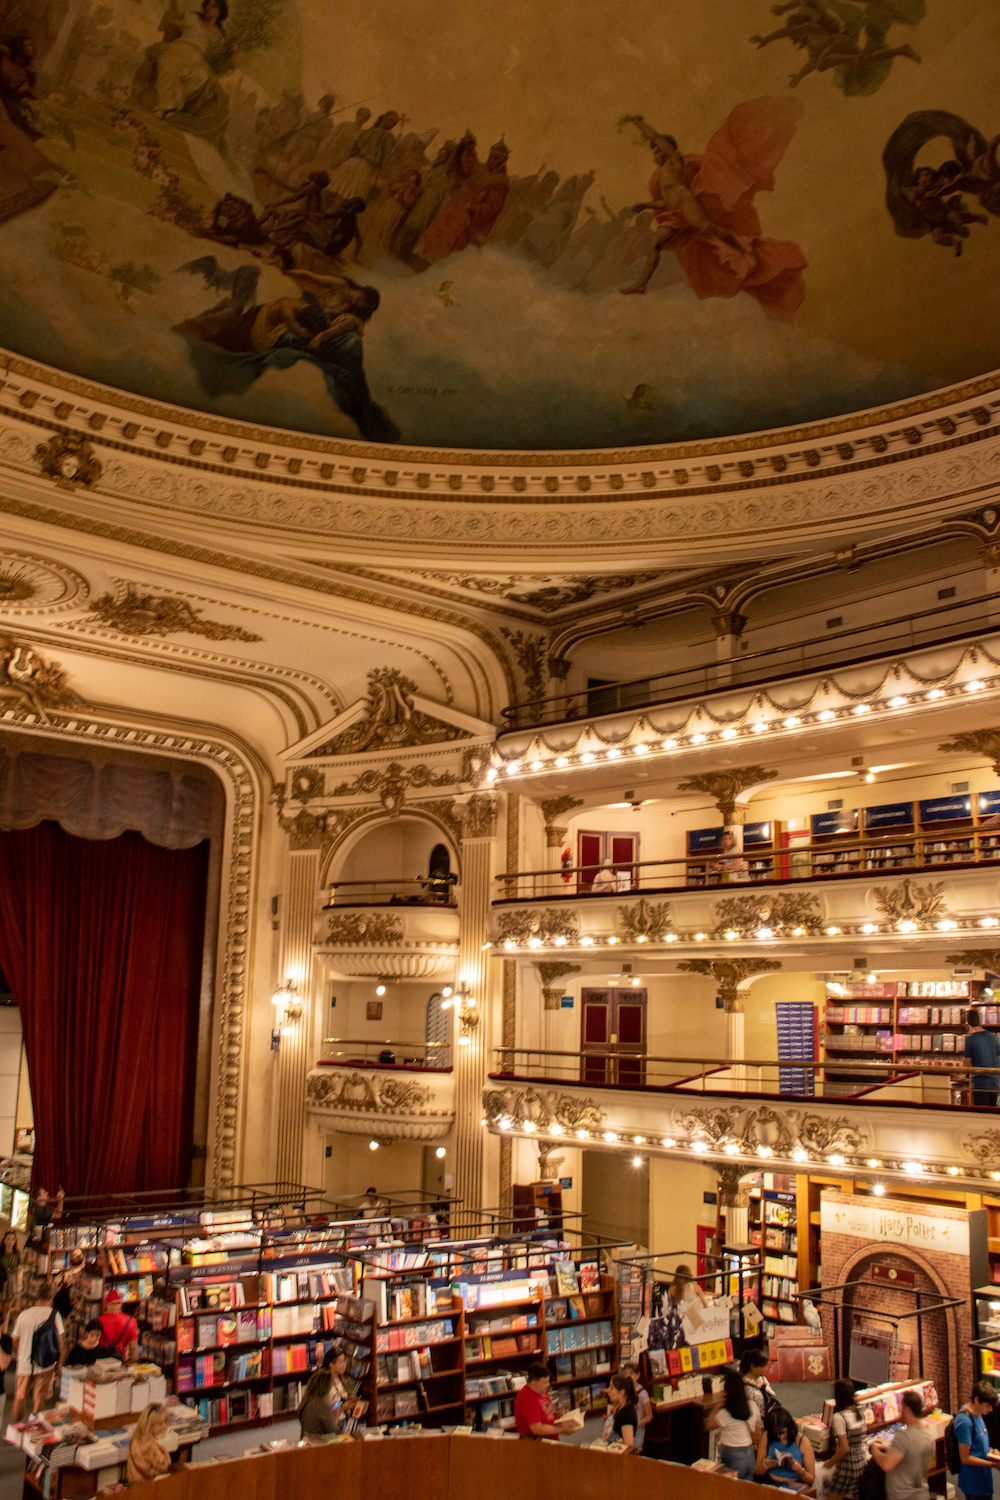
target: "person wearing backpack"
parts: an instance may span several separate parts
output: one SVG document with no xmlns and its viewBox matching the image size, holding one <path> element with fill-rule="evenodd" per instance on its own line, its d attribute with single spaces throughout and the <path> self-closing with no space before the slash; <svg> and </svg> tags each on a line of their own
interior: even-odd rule
<svg viewBox="0 0 1000 1500">
<path fill-rule="evenodd" d="M 112 1356 L 128 1364 L 134 1363 L 137 1357 L 138 1343 L 138 1327 L 136 1319 L 124 1313 L 122 1294 L 114 1287 L 106 1296 L 106 1311 L 98 1318 L 102 1328 L 101 1348 Z"/>
<path fill-rule="evenodd" d="M 11 1422 L 22 1421 L 29 1385 L 33 1383 L 31 1411 L 40 1413 L 51 1396 L 55 1371 L 64 1353 L 62 1319 L 52 1306 L 54 1291 L 49 1283 L 39 1286 L 34 1305 L 20 1313 L 14 1325 L 12 1336 L 17 1358 L 15 1394 Z"/>
<path fill-rule="evenodd" d="M 958 1491 L 964 1497 L 993 1497 L 993 1462 L 989 1457 L 989 1438 L 983 1418 L 992 1412 L 997 1403 L 997 1392 L 989 1381 L 979 1381 L 974 1384 L 969 1402 L 956 1414 L 952 1427 L 960 1465 L 958 1472 Z"/>
</svg>

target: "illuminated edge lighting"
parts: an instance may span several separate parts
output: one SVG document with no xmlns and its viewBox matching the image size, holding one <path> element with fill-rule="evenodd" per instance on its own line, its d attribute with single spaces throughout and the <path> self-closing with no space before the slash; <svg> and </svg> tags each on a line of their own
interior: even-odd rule
<svg viewBox="0 0 1000 1500">
<path fill-rule="evenodd" d="M 674 1138 L 666 1137 L 651 1141 L 640 1135 L 628 1135 L 609 1129 L 600 1133 L 600 1138 L 608 1144 L 658 1145 L 667 1150 L 687 1149 L 698 1155 L 707 1155 L 713 1150 L 722 1152 L 729 1157 L 743 1156 L 749 1158 L 752 1153 L 743 1150 L 737 1141 L 717 1142 L 714 1148 L 703 1140 L 680 1142 Z M 934 1168 L 915 1160 L 902 1160 L 888 1163 L 876 1158 L 866 1158 L 863 1165 L 856 1161 L 848 1168 L 855 1172 L 889 1170 L 912 1177 L 925 1175 L 958 1177 L 969 1173 L 969 1169 L 954 1165 Z M 539 1128 L 532 1120 L 518 1121 L 504 1114 L 496 1120 L 497 1129 L 504 1132 L 517 1131 L 528 1134 L 535 1133 Z M 818 1165 L 838 1168 L 848 1167 L 848 1160 L 841 1152 L 833 1152 L 824 1157 L 814 1157 Z M 779 1162 L 786 1159 L 776 1155 L 773 1147 L 758 1144 L 752 1152 L 757 1158 Z M 811 1153 L 800 1147 L 789 1153 L 787 1160 L 801 1165 L 814 1159 Z M 565 1128 L 556 1121 L 541 1129 L 546 1134 L 559 1137 L 565 1134 Z M 573 1133 L 578 1140 L 593 1139 L 596 1133 L 584 1128 L 578 1128 Z M 980 1174 L 1000 1183 L 1000 1170 L 984 1171 Z M 887 1191 L 883 1183 L 873 1185 L 873 1191 L 880 1196 Z M 480 1122 L 484 1128 L 488 1123 L 484 1117 Z"/>
</svg>

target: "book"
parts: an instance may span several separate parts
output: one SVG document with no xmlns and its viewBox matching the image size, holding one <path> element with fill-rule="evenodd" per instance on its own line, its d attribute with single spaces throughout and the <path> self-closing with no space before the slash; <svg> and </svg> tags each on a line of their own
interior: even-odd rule
<svg viewBox="0 0 1000 1500">
<path fill-rule="evenodd" d="M 560 1295 L 575 1294 L 579 1292 L 579 1283 L 576 1271 L 572 1261 L 557 1261 L 555 1264 L 557 1284 L 557 1288 Z"/>
</svg>

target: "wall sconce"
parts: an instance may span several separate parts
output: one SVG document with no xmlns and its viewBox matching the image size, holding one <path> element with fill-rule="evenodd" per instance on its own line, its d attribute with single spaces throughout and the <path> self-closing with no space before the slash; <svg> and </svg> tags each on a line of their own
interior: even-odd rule
<svg viewBox="0 0 1000 1500">
<path fill-rule="evenodd" d="M 460 1026 L 459 1045 L 470 1045 L 472 1033 L 480 1022 L 480 1011 L 474 1000 L 470 986 L 463 980 L 458 985 L 451 1003 L 457 1008 Z"/>
<path fill-rule="evenodd" d="M 284 983 L 278 986 L 272 998 L 272 1003 L 278 1010 L 277 1022 L 275 1030 L 284 1035 L 291 1035 L 293 1031 L 293 1023 L 301 1018 L 303 1011 L 303 1004 L 295 981 L 289 977 Z"/>
</svg>

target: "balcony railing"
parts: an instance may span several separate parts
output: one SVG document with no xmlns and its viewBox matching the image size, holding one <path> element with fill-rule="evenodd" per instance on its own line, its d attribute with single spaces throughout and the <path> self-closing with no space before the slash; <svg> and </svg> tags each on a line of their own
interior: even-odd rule
<svg viewBox="0 0 1000 1500">
<path fill-rule="evenodd" d="M 534 699 L 504 708 L 501 733 L 666 704 L 724 686 L 751 686 L 795 676 L 807 670 L 824 666 L 853 666 L 898 650 L 939 646 L 973 637 L 992 627 L 989 616 L 997 607 L 997 594 L 988 594 L 881 621 L 838 630 L 794 642 L 742 653 L 737 657 L 719 659 L 716 655 L 700 663 L 645 677 Z"/>
<path fill-rule="evenodd" d="M 372 1039 L 349 1039 L 323 1038 L 320 1065 L 330 1065 L 415 1071 L 445 1071 L 451 1068 L 451 1048 L 448 1042 L 421 1042 Z"/>
<path fill-rule="evenodd" d="M 353 906 L 442 905 L 454 905 L 453 891 L 458 876 L 451 874 L 437 877 L 432 876 L 397 879 L 380 879 L 361 881 L 336 881 L 330 884 L 328 902 L 324 910 Z"/>
<path fill-rule="evenodd" d="M 669 892 L 716 887 L 744 889 L 777 883 L 846 879 L 877 873 L 905 874 L 926 869 L 963 868 L 1000 863 L 1000 827 L 951 827 L 946 830 L 857 838 L 836 835 L 815 841 L 801 840 L 780 849 L 745 846 L 743 854 L 706 851 L 698 855 L 621 863 L 609 868 L 615 883 L 594 891 L 594 880 L 603 867 L 594 864 L 566 866 L 533 872 L 507 872 L 497 876 L 496 902 L 619 897 L 638 892 Z"/>
<path fill-rule="evenodd" d="M 873 1103 L 929 1104 L 946 1108 L 971 1104 L 970 1064 L 958 1053 L 939 1064 L 853 1061 L 846 1063 L 808 1059 L 741 1059 L 645 1056 L 624 1053 L 612 1047 L 597 1047 L 581 1052 L 494 1048 L 493 1081 L 509 1080 L 682 1095 L 733 1094 L 742 1097 L 758 1095 L 786 1098 L 851 1098 Z M 1000 1070 L 975 1067 L 975 1074 L 1000 1076 Z"/>
</svg>

